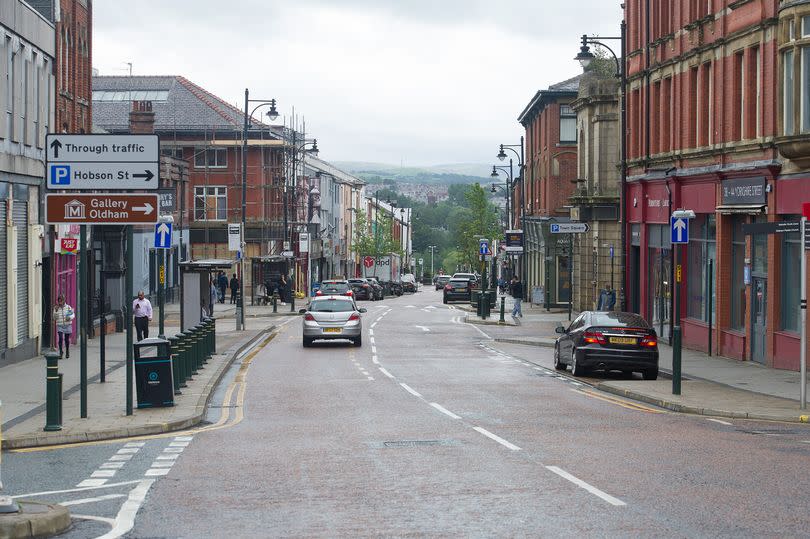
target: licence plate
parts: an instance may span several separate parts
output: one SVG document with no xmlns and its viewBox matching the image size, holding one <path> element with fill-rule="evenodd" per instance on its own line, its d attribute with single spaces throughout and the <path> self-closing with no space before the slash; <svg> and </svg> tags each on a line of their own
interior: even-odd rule
<svg viewBox="0 0 810 539">
<path fill-rule="evenodd" d="M 323 331 L 325 333 L 341 333 L 341 328 L 324 328 Z"/>
<path fill-rule="evenodd" d="M 465 288 L 456 288 L 455 290 L 458 292 L 465 292 L 468 290 Z"/>
<path fill-rule="evenodd" d="M 608 341 L 612 344 L 635 345 L 637 344 L 637 339 L 628 337 L 610 337 Z"/>
</svg>

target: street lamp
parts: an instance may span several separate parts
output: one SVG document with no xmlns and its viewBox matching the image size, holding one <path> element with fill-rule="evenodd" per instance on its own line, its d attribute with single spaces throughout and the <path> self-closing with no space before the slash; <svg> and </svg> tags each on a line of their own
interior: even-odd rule
<svg viewBox="0 0 810 539">
<path fill-rule="evenodd" d="M 245 320 L 244 288 L 245 274 L 244 266 L 246 243 L 246 202 L 247 180 L 247 140 L 250 121 L 255 111 L 264 106 L 269 106 L 270 110 L 266 114 L 271 121 L 275 121 L 279 117 L 275 99 L 265 100 L 249 99 L 249 89 L 245 88 L 244 119 L 242 137 L 241 162 L 242 166 L 241 199 L 241 228 L 240 255 L 240 277 L 239 281 L 240 287 L 237 305 L 236 330 L 244 330 Z M 250 103 L 258 104 L 249 112 Z"/>
<path fill-rule="evenodd" d="M 524 137 L 521 136 L 519 144 L 500 144 L 499 151 L 497 155 L 499 160 L 504 161 L 507 156 L 505 150 L 511 151 L 518 159 L 519 178 L 521 187 L 520 210 L 520 227 L 522 230 L 525 226 L 525 168 L 524 145 Z M 521 271 L 523 274 L 524 283 L 528 286 L 526 279 L 527 275 L 527 260 L 524 252 L 521 256 Z M 513 181 L 511 189 L 514 189 L 516 182 Z M 512 205 L 514 210 L 515 201 L 513 196 L 513 201 Z M 509 221 L 511 227 L 512 220 L 511 215 Z M 519 148 L 520 153 L 514 148 Z M 510 171 L 511 169 L 511 158 L 510 160 Z"/>
<path fill-rule="evenodd" d="M 433 277 L 434 273 L 434 256 L 435 250 L 439 247 L 434 245 L 429 245 L 428 248 L 431 252 L 431 278 Z"/>
<path fill-rule="evenodd" d="M 626 311 L 627 281 L 626 263 L 627 257 L 627 247 L 626 236 L 627 232 L 626 213 L 627 155 L 627 111 L 626 106 L 627 98 L 626 47 L 626 23 L 623 19 L 620 25 L 620 37 L 603 37 L 599 36 L 589 37 L 585 34 L 581 38 L 581 49 L 575 58 L 583 68 L 587 69 L 595 58 L 589 47 L 591 44 L 603 47 L 610 52 L 614 59 L 616 66 L 616 77 L 620 79 L 621 91 L 621 156 L 620 204 L 619 220 L 620 224 L 620 238 L 622 249 L 620 268 L 621 276 L 621 289 L 620 306 L 622 311 Z M 603 42 L 609 40 L 620 42 L 620 52 L 619 56 L 608 46 Z"/>
</svg>

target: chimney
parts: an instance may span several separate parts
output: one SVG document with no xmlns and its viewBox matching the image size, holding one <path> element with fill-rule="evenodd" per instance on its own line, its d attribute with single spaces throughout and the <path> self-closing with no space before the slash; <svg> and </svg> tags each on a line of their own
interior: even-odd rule
<svg viewBox="0 0 810 539">
<path fill-rule="evenodd" d="M 129 120 L 130 134 L 153 134 L 154 130 L 155 116 L 152 110 L 152 101 L 132 101 L 132 109 Z"/>
</svg>

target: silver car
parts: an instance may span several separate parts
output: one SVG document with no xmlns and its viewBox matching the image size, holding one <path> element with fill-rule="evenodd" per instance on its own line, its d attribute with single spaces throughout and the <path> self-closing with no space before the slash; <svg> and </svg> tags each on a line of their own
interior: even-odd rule
<svg viewBox="0 0 810 539">
<path fill-rule="evenodd" d="M 339 339 L 350 340 L 358 347 L 362 345 L 362 320 L 361 313 L 365 313 L 366 309 L 358 308 L 352 297 L 331 295 L 313 298 L 308 307 L 299 311 L 303 316 L 303 347 L 309 347 L 316 340 L 322 339 L 327 340 Z"/>
</svg>

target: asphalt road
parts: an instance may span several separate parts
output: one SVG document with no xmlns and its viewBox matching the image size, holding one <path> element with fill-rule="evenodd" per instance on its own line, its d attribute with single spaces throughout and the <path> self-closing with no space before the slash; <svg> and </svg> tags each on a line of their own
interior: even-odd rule
<svg viewBox="0 0 810 539">
<path fill-rule="evenodd" d="M 677 415 L 604 394 L 549 370 L 551 349 L 496 344 L 477 328 L 458 321 L 464 312 L 442 305 L 440 294 L 430 290 L 381 302 L 365 302 L 363 348 L 333 342 L 302 348 L 300 320 L 292 319 L 265 348 L 244 354 L 220 386 L 206 426 L 173 436 L 6 455 L 3 464 L 4 481 L 16 494 L 63 491 L 34 497 L 70 503 L 76 525 L 65 537 L 95 537 L 114 529 L 107 537 L 527 536 L 582 537 L 806 536 L 810 528 L 809 505 L 810 429 L 800 426 Z"/>
</svg>

